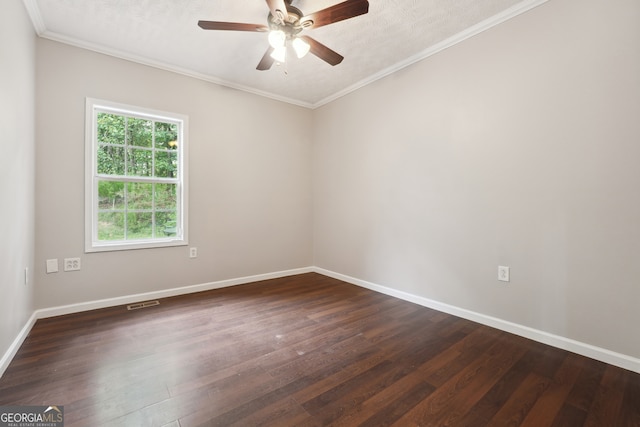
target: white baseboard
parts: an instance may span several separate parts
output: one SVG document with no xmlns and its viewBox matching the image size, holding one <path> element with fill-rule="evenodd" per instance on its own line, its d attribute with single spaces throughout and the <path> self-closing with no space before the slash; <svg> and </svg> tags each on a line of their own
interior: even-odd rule
<svg viewBox="0 0 640 427">
<path fill-rule="evenodd" d="M 394 297 L 489 326 L 546 344 L 591 358 L 638 373 L 640 373 L 640 359 L 629 356 L 514 323 L 397 290 L 317 267 L 307 267 L 219 281 L 195 285 L 145 293 L 36 310 L 19 333 L 0 361 L 0 377 L 1 377 L 38 319 L 127 304 L 148 300 L 188 294 L 294 275 L 314 272 Z"/>
<path fill-rule="evenodd" d="M 300 268 L 276 272 L 243 277 L 195 285 L 137 294 L 61 306 L 41 309 L 35 311 L 0 360 L 0 378 L 3 375 L 13 358 L 28 335 L 37 320 L 52 317 L 97 309 L 110 307 L 144 301 L 199 292 L 283 277 L 312 272 L 315 271 L 313 267 Z"/>
<path fill-rule="evenodd" d="M 48 308 L 36 310 L 35 314 L 37 319 L 45 318 L 92 310 L 134 303 L 144 301 L 194 293 L 244 284 L 277 278 L 285 277 L 315 271 L 312 267 L 301 268 L 257 275 L 243 277 L 212 282 L 145 293 L 135 294 L 119 297 Z"/>
<path fill-rule="evenodd" d="M 426 307 L 489 326 L 542 343 L 578 354 L 616 366 L 635 372 L 640 374 L 640 359 L 553 334 L 504 320 L 429 299 L 355 278 L 331 271 L 316 267 L 313 271 L 346 282 Z"/>
<path fill-rule="evenodd" d="M 10 363 L 17 353 L 19 349 L 31 330 L 37 319 L 35 312 L 34 312 L 21 330 L 16 337 L 5 353 L 0 361 L 0 379 L 8 367 Z"/>
</svg>

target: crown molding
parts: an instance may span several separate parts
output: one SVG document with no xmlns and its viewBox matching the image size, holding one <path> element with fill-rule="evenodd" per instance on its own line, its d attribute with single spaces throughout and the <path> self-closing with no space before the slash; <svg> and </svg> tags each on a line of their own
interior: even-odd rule
<svg viewBox="0 0 640 427">
<path fill-rule="evenodd" d="M 224 80 L 217 77 L 196 72 L 192 70 L 163 62 L 152 60 L 146 57 L 114 49 L 101 45 L 88 42 L 49 31 L 45 31 L 39 36 L 42 38 L 76 47 L 136 63 L 190 77 L 253 94 L 290 104 L 297 105 L 306 108 L 312 108 L 312 104 L 295 99 L 282 96 Z"/>
<path fill-rule="evenodd" d="M 47 30 L 43 20 L 36 0 L 22 0 L 30 17 L 36 32 L 40 37 L 107 55 L 194 78 L 208 82 L 309 109 L 316 109 L 385 77 L 434 55 L 467 39 L 481 33 L 547 2 L 549 0 L 525 0 L 510 8 L 479 23 L 396 64 L 366 78 L 317 102 L 307 102 L 279 95 L 221 79 L 214 76 L 200 73 L 171 64 L 155 61 L 148 58 L 69 37 Z"/>
<path fill-rule="evenodd" d="M 40 35 L 46 31 L 46 28 L 39 8 L 37 4 L 37 0 L 23 0 L 23 3 L 28 14 L 31 20 L 35 30 L 38 35 Z"/>
<path fill-rule="evenodd" d="M 424 50 L 423 51 L 354 84 L 312 105 L 313 109 L 320 107 L 385 77 L 434 55 L 465 40 L 490 29 L 506 21 L 526 12 L 547 2 L 549 0 L 525 0 L 512 7 L 477 24 Z"/>
</svg>

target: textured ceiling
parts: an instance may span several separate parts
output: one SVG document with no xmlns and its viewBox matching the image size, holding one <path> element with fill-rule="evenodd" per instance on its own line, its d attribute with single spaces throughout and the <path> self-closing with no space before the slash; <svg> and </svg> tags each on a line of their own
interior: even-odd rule
<svg viewBox="0 0 640 427">
<path fill-rule="evenodd" d="M 269 9 L 265 0 L 23 0 L 40 36 L 170 70 L 311 108 L 316 107 L 499 23 L 541 4 L 544 0 L 369 0 L 369 14 L 304 32 L 344 56 L 343 62 L 334 68 L 313 55 L 287 61 L 287 65 L 275 65 L 268 71 L 255 70 L 268 45 L 266 33 L 229 31 L 205 31 L 197 26 L 198 20 L 240 22 L 265 25 Z M 341 0 L 293 0 L 293 5 L 308 14 L 336 4 Z"/>
</svg>

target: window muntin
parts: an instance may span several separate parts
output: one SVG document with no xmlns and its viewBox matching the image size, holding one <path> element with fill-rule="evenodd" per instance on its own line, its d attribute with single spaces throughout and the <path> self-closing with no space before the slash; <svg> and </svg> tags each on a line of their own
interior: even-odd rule
<svg viewBox="0 0 640 427">
<path fill-rule="evenodd" d="M 155 111 L 87 98 L 87 161 L 86 252 L 182 245 L 187 245 L 186 198 L 186 130 L 187 118 L 181 115 Z"/>
</svg>

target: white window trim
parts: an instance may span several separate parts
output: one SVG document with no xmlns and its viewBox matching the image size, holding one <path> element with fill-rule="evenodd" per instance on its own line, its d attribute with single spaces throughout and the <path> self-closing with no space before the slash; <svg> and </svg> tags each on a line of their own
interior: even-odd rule
<svg viewBox="0 0 640 427">
<path fill-rule="evenodd" d="M 94 98 L 86 98 L 85 119 L 85 253 L 96 252 L 182 246 L 188 245 L 188 117 L 185 115 L 132 106 Z M 141 118 L 181 123 L 179 166 L 180 178 L 178 189 L 180 204 L 177 214 L 177 227 L 183 231 L 174 237 L 165 237 L 146 240 L 105 242 L 97 239 L 97 189 L 97 124 L 96 115 L 98 111 L 129 115 Z"/>
</svg>

